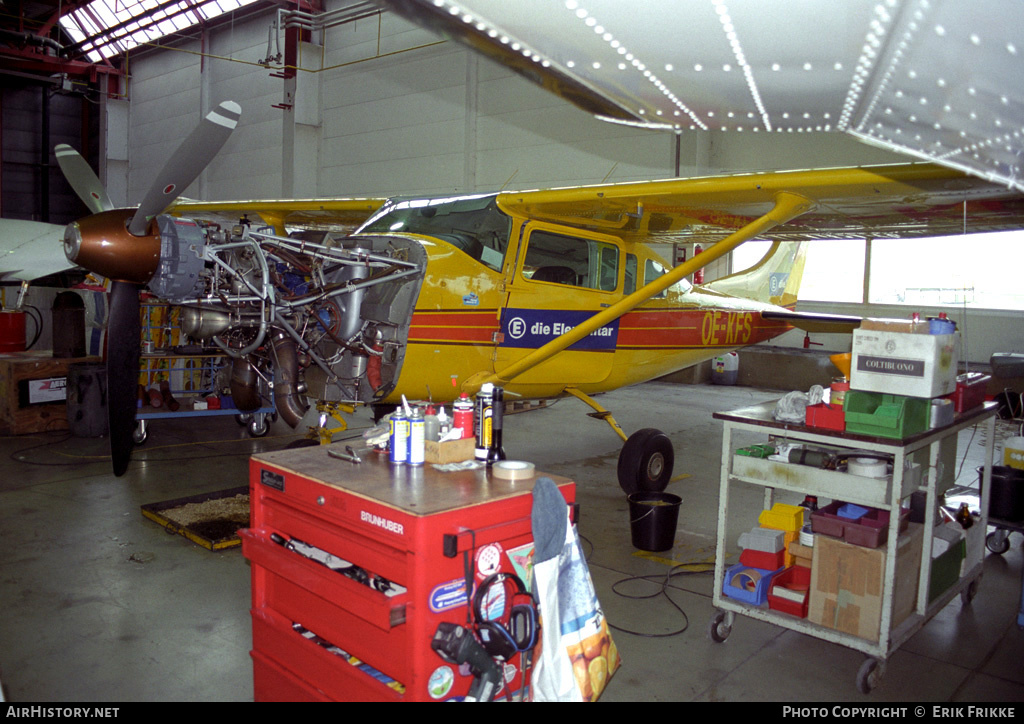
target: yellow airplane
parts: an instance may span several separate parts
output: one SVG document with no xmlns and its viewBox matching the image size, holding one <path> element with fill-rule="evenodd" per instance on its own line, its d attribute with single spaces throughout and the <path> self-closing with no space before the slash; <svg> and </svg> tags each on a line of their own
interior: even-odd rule
<svg viewBox="0 0 1024 724">
<path fill-rule="evenodd" d="M 926 164 L 783 172 L 427 198 L 199 202 L 176 200 L 174 189 L 184 189 L 225 140 L 224 121 L 206 118 L 194 135 L 208 139 L 198 154 L 188 139 L 154 184 L 154 194 L 137 209 L 110 209 L 94 201 L 94 214 L 69 226 L 64 241 L 69 261 L 113 280 L 108 350 L 112 458 L 116 475 L 124 473 L 131 455 L 138 354 L 138 291 L 144 284 L 161 299 L 186 307 L 182 330 L 233 357 L 232 392 L 240 411 L 258 409 L 269 383 L 280 418 L 296 427 L 308 408 L 307 397 L 353 405 L 393 405 L 405 398 L 446 403 L 489 382 L 526 399 L 576 396 L 623 439 L 618 481 L 625 491 L 663 489 L 672 474 L 672 443 L 653 427 L 627 435 L 593 395 L 652 379 L 740 347 L 770 339 L 796 326 L 813 331 L 850 330 L 858 319 L 794 313 L 803 267 L 804 240 L 937 235 L 1024 228 L 1024 197 L 1013 191 L 944 167 Z M 765 258 L 748 270 L 696 287 L 687 280 L 696 270 L 753 238 L 775 241 Z M 706 252 L 672 269 L 648 244 L 702 241 Z M 82 199 L 96 198 L 97 181 L 65 146 L 66 173 Z M 224 104 L 215 113 L 237 121 L 237 106 Z"/>
</svg>

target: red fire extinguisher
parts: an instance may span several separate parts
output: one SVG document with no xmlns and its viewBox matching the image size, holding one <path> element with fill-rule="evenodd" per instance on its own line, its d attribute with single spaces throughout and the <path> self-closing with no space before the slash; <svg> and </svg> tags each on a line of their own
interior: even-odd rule
<svg viewBox="0 0 1024 724">
<path fill-rule="evenodd" d="M 703 267 L 694 272 L 693 279 L 693 283 L 699 285 L 704 283 L 704 269 Z M 704 250 L 700 244 L 694 244 L 694 258 Z"/>
</svg>

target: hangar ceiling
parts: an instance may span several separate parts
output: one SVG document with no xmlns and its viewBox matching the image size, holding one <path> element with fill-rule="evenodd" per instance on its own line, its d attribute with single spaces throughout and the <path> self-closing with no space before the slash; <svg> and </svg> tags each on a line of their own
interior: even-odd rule
<svg viewBox="0 0 1024 724">
<path fill-rule="evenodd" d="M 377 0 L 380 4 L 495 59 L 604 120 L 677 132 L 714 130 L 741 133 L 847 133 L 870 144 L 949 166 L 1024 190 L 1024 127 L 1024 6 L 1017 0 L 845 0 L 841 2 L 740 0 L 630 0 Z"/>
</svg>

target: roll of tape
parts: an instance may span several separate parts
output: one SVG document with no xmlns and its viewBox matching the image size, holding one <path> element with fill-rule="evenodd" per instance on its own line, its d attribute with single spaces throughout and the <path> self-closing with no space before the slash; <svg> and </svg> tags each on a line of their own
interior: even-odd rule
<svg viewBox="0 0 1024 724">
<path fill-rule="evenodd" d="M 532 478 L 534 475 L 535 466 L 531 463 L 523 461 L 498 461 L 491 466 L 491 470 L 494 476 L 501 479 L 514 481 Z"/>
<path fill-rule="evenodd" d="M 744 569 L 734 574 L 731 584 L 734 588 L 751 592 L 755 591 L 762 575 L 756 570 L 752 569 Z"/>
<path fill-rule="evenodd" d="M 849 458 L 847 466 L 847 471 L 851 474 L 871 478 L 885 478 L 887 474 L 887 465 L 885 461 L 872 458 Z"/>
</svg>

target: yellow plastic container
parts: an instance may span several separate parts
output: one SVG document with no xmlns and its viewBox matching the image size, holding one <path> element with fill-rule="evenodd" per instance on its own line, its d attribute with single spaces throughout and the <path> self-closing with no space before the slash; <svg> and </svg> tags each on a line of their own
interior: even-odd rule
<svg viewBox="0 0 1024 724">
<path fill-rule="evenodd" d="M 762 527 L 786 531 L 799 531 L 803 526 L 805 509 L 799 506 L 780 503 L 775 503 L 771 509 L 762 511 L 759 517 L 759 523 Z"/>
</svg>

